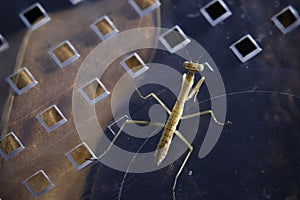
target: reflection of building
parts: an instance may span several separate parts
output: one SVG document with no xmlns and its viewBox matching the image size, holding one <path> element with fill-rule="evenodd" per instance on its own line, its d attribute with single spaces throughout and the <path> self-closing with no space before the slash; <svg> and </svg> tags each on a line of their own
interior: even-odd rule
<svg viewBox="0 0 300 200">
<path fill-rule="evenodd" d="M 85 183 L 86 171 L 79 173 L 72 164 L 77 163 L 79 170 L 92 162 L 84 159 L 91 159 L 93 152 L 84 150 L 73 123 L 72 114 L 72 91 L 76 74 L 82 62 L 92 49 L 102 42 L 98 36 L 102 35 L 101 39 L 108 39 L 119 31 L 145 26 L 159 26 L 159 19 L 156 11 L 148 14 L 142 18 L 127 1 L 74 1 L 52 1 L 41 3 L 30 1 L 23 3 L 21 10 L 14 10 L 13 2 L 7 1 L 7 15 L 13 19 L 8 20 L 11 24 L 11 31 L 0 36 L 0 59 L 7 72 L 3 72 L 12 88 L 6 86 L 7 94 L 10 89 L 8 103 L 2 108 L 4 113 L 1 124 L 1 132 L 6 137 L 1 138 L 1 154 L 6 160 L 1 162 L 0 187 L 1 198 L 8 199 L 31 199 L 32 196 L 59 199 L 80 199 L 82 189 Z M 114 78 L 109 78 L 108 90 L 112 89 L 114 79 L 126 71 L 116 72 Z M 110 114 L 106 113 L 102 120 L 107 122 L 111 120 Z M 13 31 L 21 38 L 15 41 Z M 101 16 L 105 16 L 106 21 L 97 21 Z M 13 27 L 14 23 L 20 23 L 20 28 Z M 1 95 L 1 102 L 5 102 L 4 95 Z M 144 52 L 143 57 L 147 58 L 149 54 Z M 70 160 L 64 155 L 68 152 Z M 24 35 L 24 26 L 28 29 Z M 15 63 L 15 70 L 13 68 L 11 63 Z M 91 23 L 96 26 L 91 28 Z M 5 30 L 3 22 L 1 26 Z M 150 37 L 148 42 L 152 42 Z"/>
</svg>

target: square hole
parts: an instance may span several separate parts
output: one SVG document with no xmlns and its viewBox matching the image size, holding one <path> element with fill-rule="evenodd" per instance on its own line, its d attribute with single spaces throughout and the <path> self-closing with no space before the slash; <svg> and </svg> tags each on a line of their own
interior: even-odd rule
<svg viewBox="0 0 300 200">
<path fill-rule="evenodd" d="M 17 137 L 13 132 L 11 132 L 1 137 L 0 142 L 0 153 L 6 160 L 12 157 L 23 150 L 25 148 Z"/>
<path fill-rule="evenodd" d="M 181 49 L 191 42 L 191 41 L 184 33 L 178 25 L 176 25 L 168 31 L 167 31 L 159 37 L 160 42 L 165 46 L 170 53 L 174 53 L 179 50 Z"/>
<path fill-rule="evenodd" d="M 90 26 L 96 33 L 100 38 L 102 41 L 107 39 L 118 33 L 119 31 L 113 23 L 108 16 L 104 15 L 106 16 L 104 16 L 100 18 L 90 25 Z"/>
<path fill-rule="evenodd" d="M 40 3 L 34 3 L 34 4 L 22 11 L 19 15 L 19 16 L 23 22 L 30 30 L 34 30 L 43 25 L 49 21 L 50 21 L 50 17 L 41 5 Z"/>
<path fill-rule="evenodd" d="M 140 16 L 144 16 L 156 9 L 162 4 L 158 1 L 160 0 L 129 0 L 129 2 L 136 11 Z"/>
<path fill-rule="evenodd" d="M 134 53 L 132 54 L 120 62 L 120 63 L 127 73 L 133 78 L 134 78 L 145 72 L 148 68 L 140 57 L 137 53 Z"/>
<path fill-rule="evenodd" d="M 92 151 L 87 145 L 87 144 L 83 142 L 65 154 L 75 167 L 78 171 L 79 170 L 85 167 L 91 163 L 96 159 L 96 157 Z"/>
<path fill-rule="evenodd" d="M 240 60 L 240 61 L 244 63 L 262 51 L 262 50 L 258 45 L 251 35 L 247 34 L 247 35 L 243 37 L 236 42 L 230 46 L 230 48 Z"/>
<path fill-rule="evenodd" d="M 50 132 L 66 122 L 67 122 L 67 120 L 61 112 L 56 105 L 53 105 L 51 106 L 36 116 L 36 117 L 42 125 L 47 131 L 48 132 Z"/>
<path fill-rule="evenodd" d="M 28 178 L 23 182 L 32 195 L 37 198 L 42 195 L 46 192 L 50 190 L 55 186 L 43 170 L 40 170 Z"/>
<path fill-rule="evenodd" d="M 0 34 L 0 52 L 2 52 L 9 48 L 9 45 L 5 38 Z"/>
<path fill-rule="evenodd" d="M 80 56 L 76 50 L 68 40 L 62 42 L 49 51 L 49 53 L 56 63 L 58 64 L 60 68 L 62 68 L 78 59 Z"/>
<path fill-rule="evenodd" d="M 84 0 L 68 0 L 74 5 L 75 5 L 83 1 Z"/>
<path fill-rule="evenodd" d="M 223 0 L 214 0 L 209 3 L 202 8 L 200 10 L 203 15 L 209 23 L 213 26 L 215 26 L 227 18 L 232 15 L 232 13 L 224 2 Z"/>
<path fill-rule="evenodd" d="M 6 80 L 8 82 L 18 95 L 20 95 L 36 85 L 38 83 L 26 67 L 23 67 L 15 73 L 8 77 Z"/>
<path fill-rule="evenodd" d="M 109 125 L 108 124 L 108 129 L 111 131 L 113 135 L 116 135 L 118 131 L 119 131 L 121 126 L 123 125 L 126 120 L 129 120 L 129 117 L 126 115 L 125 115 L 121 117 L 117 120 Z M 123 130 L 124 132 L 124 129 Z"/>
<path fill-rule="evenodd" d="M 79 90 L 80 93 L 87 102 L 91 105 L 93 105 L 104 98 L 110 94 L 110 93 L 103 84 L 98 78 L 95 78 L 90 81 L 82 86 Z"/>
<path fill-rule="evenodd" d="M 285 34 L 293 30 L 299 26 L 300 22 L 299 16 L 297 11 L 291 6 L 288 6 L 282 10 L 271 18 L 271 19 L 275 24 L 281 31 L 284 35 Z"/>
</svg>

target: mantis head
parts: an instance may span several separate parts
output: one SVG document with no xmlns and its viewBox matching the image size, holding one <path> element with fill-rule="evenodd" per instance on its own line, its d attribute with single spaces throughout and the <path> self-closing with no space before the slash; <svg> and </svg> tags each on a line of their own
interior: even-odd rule
<svg viewBox="0 0 300 200">
<path fill-rule="evenodd" d="M 193 72 L 202 72 L 204 69 L 205 64 L 211 71 L 215 71 L 213 69 L 207 62 L 203 64 L 198 63 L 190 61 L 185 61 L 184 64 L 183 63 L 185 69 L 190 71 Z"/>
<path fill-rule="evenodd" d="M 205 69 L 204 68 L 203 64 L 200 64 L 195 62 L 189 61 L 185 61 L 184 64 L 183 63 L 185 69 L 190 71 L 193 72 L 201 72 Z"/>
</svg>

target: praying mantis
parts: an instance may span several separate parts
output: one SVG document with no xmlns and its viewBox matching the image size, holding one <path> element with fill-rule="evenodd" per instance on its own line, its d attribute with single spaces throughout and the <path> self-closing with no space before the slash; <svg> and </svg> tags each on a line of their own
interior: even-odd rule
<svg viewBox="0 0 300 200">
<path fill-rule="evenodd" d="M 136 88 L 138 95 L 144 100 L 152 96 L 163 108 L 169 115 L 169 116 L 165 124 L 164 123 L 143 121 L 135 120 L 127 120 L 124 122 L 106 150 L 98 157 L 95 159 L 100 160 L 111 148 L 119 136 L 126 125 L 126 124 L 130 124 L 151 125 L 163 128 L 162 135 L 158 143 L 155 153 L 155 161 L 157 165 L 160 165 L 166 157 L 174 135 L 178 136 L 180 140 L 186 144 L 189 150 L 182 164 L 175 177 L 173 185 L 172 192 L 173 200 L 177 199 L 176 198 L 175 191 L 178 179 L 181 173 L 193 150 L 193 147 L 187 140 L 177 129 L 180 120 L 184 120 L 203 115 L 210 114 L 213 120 L 218 124 L 222 126 L 226 124 L 230 124 L 230 121 L 224 122 L 219 122 L 216 117 L 212 110 L 207 110 L 200 112 L 183 116 L 183 112 L 184 108 L 186 102 L 197 95 L 202 84 L 204 83 L 205 77 L 202 77 L 193 88 L 194 83 L 195 73 L 204 71 L 204 66 L 207 65 L 213 72 L 213 70 L 208 63 L 202 64 L 197 63 L 199 62 L 185 61 L 183 64 L 184 68 L 189 71 L 183 74 L 182 79 L 182 83 L 181 87 L 180 92 L 174 105 L 171 111 L 155 93 L 151 93 L 145 96 L 142 95 L 140 91 Z"/>
</svg>

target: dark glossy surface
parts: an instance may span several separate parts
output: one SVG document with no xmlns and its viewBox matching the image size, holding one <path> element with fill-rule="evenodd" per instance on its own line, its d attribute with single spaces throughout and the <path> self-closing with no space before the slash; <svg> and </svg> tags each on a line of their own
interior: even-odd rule
<svg viewBox="0 0 300 200">
<path fill-rule="evenodd" d="M 219 68 L 226 88 L 228 105 L 227 110 L 227 119 L 231 120 L 233 124 L 225 127 L 219 141 L 210 154 L 200 160 L 197 154 L 204 138 L 209 118 L 205 117 L 201 118 L 200 126 L 197 137 L 193 142 L 194 151 L 190 158 L 179 179 L 176 191 L 178 200 L 217 199 L 237 199 L 254 200 L 258 199 L 291 200 L 300 199 L 300 148 L 300 127 L 299 123 L 300 111 L 299 64 L 300 47 L 299 28 L 285 35 L 271 22 L 270 18 L 288 5 L 292 5 L 296 9 L 300 9 L 300 3 L 296 1 L 267 1 L 251 0 L 225 1 L 233 14 L 222 23 L 212 28 L 198 10 L 210 1 L 197 2 L 193 0 L 184 1 L 163 1 L 161 10 L 163 27 L 171 28 L 175 25 L 179 25 L 187 35 L 197 40 L 209 53 Z M 112 170 L 100 164 L 94 165 L 88 178 L 87 189 L 83 199 L 117 199 L 119 193 L 122 179 L 124 182 L 121 195 L 121 200 L 146 199 L 172 199 L 171 191 L 174 178 L 183 160 L 183 157 L 172 165 L 158 171 L 142 174 L 129 174 L 124 177 L 124 173 Z M 261 47 L 263 51 L 243 65 L 228 47 L 246 34 L 251 34 Z M 154 61 L 167 64 L 182 72 L 182 60 L 167 53 L 157 52 Z M 216 100 L 224 97 L 209 97 L 205 86 L 199 92 L 200 109 L 204 110 L 210 107 L 210 98 Z M 163 88 L 149 88 L 163 93 L 158 96 L 170 107 L 175 103 L 175 97 L 163 92 Z M 135 147 L 135 143 L 120 142 L 120 146 Z M 145 145 L 145 148 L 154 148 L 157 142 L 153 141 Z M 188 175 L 191 170 L 193 175 Z"/>
<path fill-rule="evenodd" d="M 300 115 L 300 90 L 299 85 L 300 47 L 299 28 L 285 35 L 271 22 L 270 18 L 288 5 L 300 10 L 300 3 L 296 1 L 227 0 L 226 2 L 233 15 L 213 28 L 198 10 L 210 1 L 175 0 L 173 1 L 162 1 L 161 12 L 162 27 L 168 28 L 179 25 L 187 35 L 198 41 L 208 52 L 220 70 L 226 89 L 226 96 L 210 97 L 206 86 L 202 87 L 198 96 L 200 110 L 210 109 L 212 100 L 217 101 L 221 98 L 227 98 L 227 118 L 233 124 L 226 126 L 217 144 L 205 158 L 199 159 L 198 154 L 210 121 L 209 116 L 202 116 L 197 136 L 192 143 L 194 150 L 178 181 L 176 192 L 177 200 L 217 200 L 255 200 L 259 199 L 290 200 L 300 199 L 300 135 L 299 119 Z M 96 45 L 98 38 L 87 26 L 97 17 L 108 13 L 123 30 L 134 28 L 140 25 L 138 15 L 132 10 L 123 9 L 119 4 L 102 4 L 100 13 L 81 13 L 81 8 L 86 8 L 99 1 L 89 1 L 74 7 L 67 1 L 39 1 L 56 22 L 69 16 L 76 16 L 84 21 L 87 29 L 80 26 L 71 34 L 60 29 L 48 29 L 44 27 L 35 32 L 36 36 L 26 52 L 25 62 L 39 67 L 31 69 L 38 75 L 40 86 L 26 94 L 33 94 L 25 107 L 20 105 L 28 98 L 24 95 L 15 101 L 15 109 L 10 122 L 10 128 L 20 136 L 26 147 L 26 151 L 9 161 L 1 161 L 0 199 L 33 199 L 21 182 L 41 168 L 45 170 L 55 185 L 54 189 L 46 193 L 39 199 L 101 199 L 110 200 L 117 199 L 126 200 L 151 199 L 168 200 L 172 198 L 172 187 L 175 176 L 184 158 L 177 160 L 174 164 L 154 172 L 138 174 L 126 174 L 104 165 L 99 162 L 80 171 L 75 170 L 63 154 L 80 142 L 72 121 L 71 98 L 73 79 L 77 71 L 78 63 L 65 69 L 65 76 L 48 56 L 46 50 L 56 43 L 67 37 L 76 43 L 83 59 Z M 4 80 L 13 70 L 20 43 L 24 36 L 25 27 L 16 15 L 34 1 L 24 1 L 13 4 L 7 1 L 2 4 L 7 9 L 0 13 L 1 21 L 5 28 L 1 32 L 9 41 L 11 49 L 0 54 L 2 69 L 0 75 L 0 94 L 4 97 L 10 92 Z M 69 121 L 65 126 L 53 133 L 47 135 L 34 118 L 41 110 L 54 103 L 58 105 Z M 263 51 L 243 65 L 228 47 L 246 34 L 251 34 Z M 131 96 L 130 112 L 133 119 L 149 120 L 148 109 L 157 102 L 153 100 L 141 101 L 136 93 Z M 183 59 L 162 51 L 157 51 L 153 59 L 148 61 L 166 64 L 183 73 Z M 154 84 L 140 88 L 144 92 L 155 91 L 170 109 L 177 98 L 167 88 Z M 125 135 L 119 138 L 117 145 L 128 151 L 137 151 L 145 140 L 129 138 Z M 149 139 L 140 151 L 145 152 L 153 151 L 157 145 L 158 135 Z M 106 80 L 117 79 L 123 71 L 114 76 L 114 71 L 107 73 Z M 45 42 L 43 31 L 50 35 L 53 40 Z M 112 119 L 109 110 L 104 125 Z M 147 26 L 155 24 L 148 18 L 149 22 L 141 20 Z M 45 48 L 43 52 L 34 51 L 41 46 Z M 121 20 L 134 22 L 132 24 L 122 23 Z M 6 16 L 10 16 L 11 22 L 7 23 Z M 0 98 L 0 104 L 4 104 L 5 99 Z M 65 88 L 60 86 L 61 81 L 65 83 Z M 80 21 L 74 21 L 75 26 Z"/>
</svg>

